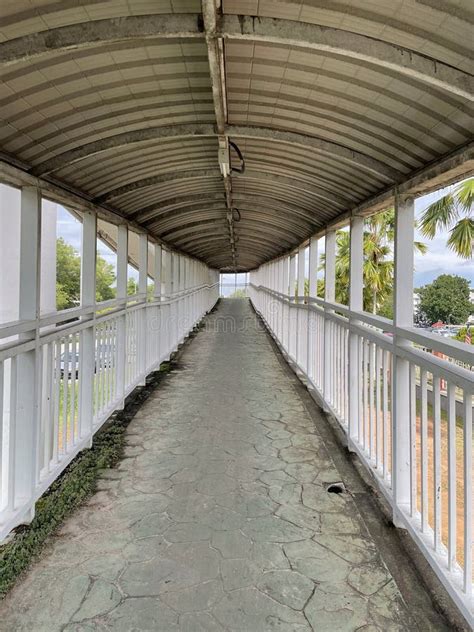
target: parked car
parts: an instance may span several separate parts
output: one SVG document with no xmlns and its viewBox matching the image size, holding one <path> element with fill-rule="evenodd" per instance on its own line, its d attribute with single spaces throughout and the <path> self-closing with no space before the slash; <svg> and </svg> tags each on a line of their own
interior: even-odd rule
<svg viewBox="0 0 474 632">
<path fill-rule="evenodd" d="M 76 351 L 75 358 L 74 357 L 72 351 L 67 352 L 65 350 L 60 357 L 60 374 L 63 379 L 66 373 L 69 380 L 71 379 L 75 369 L 75 377 L 78 378 L 79 374 L 79 351 Z M 112 345 L 98 345 L 96 348 L 95 373 L 99 368 L 108 368 L 112 366 L 113 362 L 113 354 L 114 350 Z"/>
<path fill-rule="evenodd" d="M 60 366 L 61 378 L 64 378 L 66 371 L 68 379 L 71 379 L 75 369 L 75 375 L 76 379 L 78 378 L 79 368 L 79 352 L 76 352 L 75 359 L 72 352 L 63 352 L 60 357 Z"/>
</svg>

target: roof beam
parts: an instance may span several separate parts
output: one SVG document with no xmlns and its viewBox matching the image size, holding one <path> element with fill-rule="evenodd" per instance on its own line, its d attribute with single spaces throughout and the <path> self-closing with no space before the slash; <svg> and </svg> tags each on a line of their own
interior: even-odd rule
<svg viewBox="0 0 474 632">
<path fill-rule="evenodd" d="M 304 233 L 311 229 L 315 230 L 323 222 L 317 221 L 315 217 L 301 216 L 267 206 L 256 205 L 247 207 L 243 220 L 247 221 L 256 220 L 264 220 L 267 216 L 271 218 L 275 226 L 293 228 L 300 230 Z M 189 211 L 183 213 L 173 214 L 169 217 L 160 220 L 153 224 L 153 229 L 162 234 L 174 228 L 183 228 L 190 220 L 197 221 L 204 219 L 212 218 L 219 219 L 219 212 L 222 209 L 204 208 L 199 210 Z"/>
<path fill-rule="evenodd" d="M 175 138 L 206 137 L 216 136 L 216 130 L 213 125 L 205 124 L 184 124 L 140 129 L 115 135 L 86 144 L 59 154 L 32 169 L 32 173 L 37 176 L 44 176 L 81 160 L 111 149 L 148 141 Z M 382 162 L 362 153 L 340 144 L 312 136 L 270 128 L 260 127 L 227 125 L 225 129 L 227 136 L 237 138 L 261 139 L 309 148 L 321 154 L 333 156 L 345 162 L 376 175 L 378 179 L 384 182 L 395 182 L 402 177 L 401 173 Z M 101 195 L 101 200 L 108 199 Z"/>
<path fill-rule="evenodd" d="M 370 37 L 345 30 L 290 20 L 262 17 L 226 15 L 222 19 L 221 35 L 227 39 L 254 41 L 314 50 L 359 60 L 398 73 L 470 101 L 474 101 L 474 76 L 437 60 L 403 47 Z"/>
<path fill-rule="evenodd" d="M 336 155 L 338 159 L 347 163 L 355 163 L 361 168 L 376 175 L 376 177 L 385 181 L 395 181 L 401 177 L 401 172 L 372 157 L 342 145 L 320 138 L 295 132 L 281 130 L 267 127 L 241 126 L 233 125 L 227 128 L 229 136 L 235 137 L 266 140 L 300 146 L 311 149 L 319 153 L 332 156 Z"/>
<path fill-rule="evenodd" d="M 279 237 L 278 240 L 273 240 L 269 238 L 267 234 L 258 233 L 258 234 L 245 232 L 239 227 L 237 234 L 240 242 L 243 238 L 246 241 L 252 241 L 258 244 L 262 242 L 266 243 L 270 247 L 277 249 L 283 247 L 287 247 L 291 246 L 291 241 L 284 237 Z M 179 240 L 180 246 L 184 248 L 193 248 L 195 244 L 199 244 L 204 239 L 206 243 L 222 239 L 222 237 L 226 235 L 224 233 L 218 234 L 215 231 L 204 234 L 194 235 Z"/>
<path fill-rule="evenodd" d="M 215 137 L 215 125 L 207 124 L 193 124 L 174 125 L 140 129 L 118 134 L 82 145 L 57 155 L 32 169 L 32 173 L 37 176 L 44 176 L 86 158 L 114 148 L 123 147 L 135 143 L 158 140 L 199 137 Z"/>
<path fill-rule="evenodd" d="M 52 52 L 75 50 L 97 44 L 103 44 L 138 39 L 176 39 L 203 38 L 202 14 L 180 13 L 182 14 L 156 14 L 94 20 L 46 30 L 9 40 L 0 44 L 0 64 L 7 65 L 24 61 L 28 61 L 35 57 Z"/>
<path fill-rule="evenodd" d="M 182 210 L 186 208 L 194 208 L 199 205 L 208 204 L 219 202 L 223 205 L 225 202 L 224 194 L 217 192 L 205 192 L 207 193 L 189 194 L 187 193 L 180 196 L 174 196 L 153 204 L 151 204 L 144 208 L 127 216 L 132 220 L 140 222 L 146 222 L 152 220 L 157 216 L 173 210 Z"/>
<path fill-rule="evenodd" d="M 164 173 L 133 181 L 126 184 L 111 191 L 101 195 L 94 199 L 94 203 L 102 203 L 134 191 L 156 185 L 174 182 L 180 182 L 191 179 L 197 179 L 201 180 L 211 178 L 218 178 L 220 174 L 217 168 L 213 169 L 198 169 L 180 170 Z"/>
<path fill-rule="evenodd" d="M 285 185 L 290 188 L 308 192 L 323 203 L 341 209 L 347 208 L 348 201 L 339 196 L 311 184 L 305 179 L 295 177 L 291 178 L 263 171 L 246 170 L 245 180 L 268 181 L 273 184 Z M 218 170 L 196 169 L 157 175 L 134 181 L 95 198 L 96 203 L 106 202 L 132 191 L 168 182 L 180 181 L 199 177 L 202 178 L 219 177 Z M 132 214 L 133 220 L 144 221 L 157 214 L 171 204 L 179 204 L 179 197 L 175 197 L 171 200 L 166 200 L 161 204 L 151 205 Z M 183 202 L 196 201 L 209 198 L 209 193 L 201 196 L 185 194 Z"/>
<path fill-rule="evenodd" d="M 316 207 L 312 209 L 303 208 L 298 205 L 280 201 L 270 195 L 260 195 L 262 194 L 251 195 L 239 194 L 235 201 L 235 207 L 239 210 L 272 210 L 276 213 L 284 213 L 295 218 L 300 217 L 305 221 L 315 224 L 324 224 L 324 220 L 328 220 L 328 214 L 322 211 Z M 145 222 L 139 222 L 147 226 L 152 225 L 157 227 L 161 222 L 167 221 L 170 218 L 183 217 L 190 213 L 195 213 L 224 208 L 222 200 L 207 199 L 193 204 L 187 204 L 180 206 L 168 207 L 150 218 Z"/>
<path fill-rule="evenodd" d="M 390 70 L 470 101 L 474 99 L 474 77 L 468 73 L 412 50 L 387 42 L 341 29 L 295 21 L 263 17 L 224 14 L 219 24 L 213 21 L 211 10 L 214 3 L 209 0 L 203 0 L 203 13 L 130 16 L 113 19 L 96 20 L 57 28 L 12 39 L 0 44 L 0 63 L 4 65 L 30 60 L 35 57 L 52 52 L 75 50 L 93 45 L 137 39 L 175 39 L 204 38 L 203 18 L 208 20 L 208 32 L 213 37 L 264 42 L 319 51 L 360 60 L 382 68 Z"/>
</svg>

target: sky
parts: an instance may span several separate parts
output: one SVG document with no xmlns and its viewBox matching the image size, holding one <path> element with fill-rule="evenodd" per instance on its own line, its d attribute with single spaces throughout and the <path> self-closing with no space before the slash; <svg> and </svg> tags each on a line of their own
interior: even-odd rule
<svg viewBox="0 0 474 632">
<path fill-rule="evenodd" d="M 415 239 L 425 242 L 428 248 L 427 254 L 423 255 L 415 252 L 415 287 L 423 285 L 431 282 L 440 275 L 446 273 L 459 275 L 469 280 L 471 287 L 474 287 L 474 261 L 461 259 L 447 247 L 446 243 L 449 236 L 447 231 L 441 232 L 435 236 L 434 240 L 427 240 L 417 230 Z M 454 185 L 428 195 L 418 198 L 415 202 L 415 215 L 418 219 L 423 211 L 431 204 L 450 191 L 454 189 L 456 185 Z"/>
<path fill-rule="evenodd" d="M 474 287 L 474 262 L 461 259 L 449 249 L 446 244 L 449 232 L 441 232 L 432 240 L 427 240 L 416 230 L 416 239 L 426 243 L 429 251 L 424 255 L 415 252 L 415 268 L 414 283 L 416 288 L 431 282 L 441 274 L 456 274 L 469 280 L 471 287 Z M 81 224 L 67 211 L 60 206 L 58 213 L 58 236 L 62 237 L 79 251 L 81 247 Z M 415 217 L 419 217 L 426 207 L 444 195 L 456 185 L 452 186 L 419 198 L 415 202 Z M 99 243 L 98 253 L 115 266 L 115 255 L 105 244 Z M 129 265 L 129 276 L 137 277 L 137 273 Z M 323 252 L 324 248 L 320 247 L 318 251 Z"/>
</svg>

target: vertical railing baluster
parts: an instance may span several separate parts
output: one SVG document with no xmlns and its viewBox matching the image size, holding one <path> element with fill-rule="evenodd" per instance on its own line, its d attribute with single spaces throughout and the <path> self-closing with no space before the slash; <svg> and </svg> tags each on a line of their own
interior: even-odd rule
<svg viewBox="0 0 474 632">
<path fill-rule="evenodd" d="M 375 396 L 375 424 L 376 428 L 375 435 L 375 441 L 376 469 L 380 472 L 382 458 L 381 449 L 382 428 L 381 409 L 380 395 L 381 379 L 380 372 L 381 374 L 381 357 L 382 349 L 376 347 L 375 351 L 376 355 L 375 370 L 375 387 L 376 391 Z"/>
<path fill-rule="evenodd" d="M 433 374 L 433 412 L 432 416 L 433 426 L 433 470 L 434 468 L 433 483 L 434 515 L 434 522 L 433 526 L 434 534 L 434 546 L 435 550 L 439 550 L 441 543 L 441 528 L 442 526 L 441 519 L 441 423 L 440 379 L 437 375 Z"/>
<path fill-rule="evenodd" d="M 448 390 L 447 394 L 448 400 L 448 478 L 448 566 L 449 570 L 453 570 L 455 566 L 457 557 L 457 504 L 456 500 L 457 488 L 457 474 L 456 469 L 457 463 L 456 452 L 457 448 L 456 433 L 456 387 L 454 383 L 450 382 L 448 386 Z"/>
<path fill-rule="evenodd" d="M 12 356 L 10 363 L 10 408 L 8 453 L 7 480 L 7 510 L 12 513 L 16 507 L 16 461 L 17 457 L 16 453 L 17 435 L 17 408 L 18 386 L 18 360 L 17 356 Z"/>
<path fill-rule="evenodd" d="M 77 369 L 77 337 L 75 333 L 71 337 L 72 350 L 71 383 L 71 424 L 70 442 L 73 447 L 76 442 L 76 389 L 77 381 L 76 377 Z"/>
<path fill-rule="evenodd" d="M 428 440 L 428 393 L 428 382 L 427 371 L 421 368 L 421 382 L 420 386 L 421 394 L 421 431 L 420 435 L 421 447 L 421 528 L 422 532 L 426 532 L 428 527 Z"/>
<path fill-rule="evenodd" d="M 464 419 L 463 436 L 464 487 L 464 587 L 464 591 L 468 600 L 472 600 L 472 557 L 473 515 L 472 507 L 473 499 L 473 488 L 472 453 L 473 431 L 473 393 L 464 388 L 463 397 L 463 415 Z"/>
<path fill-rule="evenodd" d="M 61 339 L 61 344 L 65 350 L 62 353 L 63 362 L 62 381 L 62 391 L 63 397 L 61 414 L 62 418 L 61 439 L 61 445 L 62 449 L 60 451 L 63 455 L 67 454 L 67 436 L 68 396 L 68 390 L 69 382 L 68 378 L 69 374 L 69 349 L 68 338 L 66 337 Z"/>
<path fill-rule="evenodd" d="M 136 311 L 138 320 L 138 350 L 138 370 L 140 377 L 140 383 L 145 386 L 146 366 L 146 354 L 147 332 L 146 313 L 147 291 L 148 267 L 148 237 L 146 233 L 139 233 L 139 275 L 138 286 L 139 294 L 143 296 L 140 299 L 144 304 L 142 308 Z"/>
<path fill-rule="evenodd" d="M 335 301 L 335 280 L 336 258 L 336 232 L 333 230 L 327 230 L 325 237 L 325 301 L 332 303 Z M 324 376 L 323 374 L 324 384 L 323 395 L 326 400 L 331 402 L 332 388 L 331 357 L 334 352 L 331 327 L 331 323 L 326 315 L 332 312 L 331 308 L 325 306 L 325 316 L 324 325 L 325 329 L 324 342 Z"/>
<path fill-rule="evenodd" d="M 383 477 L 386 482 L 389 474 L 389 457 L 388 453 L 389 449 L 388 430 L 388 426 L 392 423 L 389 417 L 388 395 L 389 381 L 390 361 L 389 352 L 385 350 L 383 353 L 382 361 L 383 365 L 382 369 L 383 373 L 383 389 L 382 393 L 383 419 Z"/>
<path fill-rule="evenodd" d="M 417 446 L 417 424 L 416 403 L 417 399 L 416 392 L 416 365 L 410 362 L 410 515 L 414 517 L 417 507 L 417 456 L 416 452 Z"/>
</svg>

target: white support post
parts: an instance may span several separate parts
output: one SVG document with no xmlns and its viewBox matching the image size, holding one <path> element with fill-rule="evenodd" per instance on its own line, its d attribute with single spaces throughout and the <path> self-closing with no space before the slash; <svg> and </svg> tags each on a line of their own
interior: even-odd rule
<svg viewBox="0 0 474 632">
<path fill-rule="evenodd" d="M 303 321 L 304 313 L 300 308 L 295 311 L 295 358 L 297 365 L 301 367 L 304 371 L 304 364 L 307 363 L 307 350 L 303 355 L 304 335 L 304 326 Z M 297 304 L 304 304 L 305 267 L 305 248 L 299 248 L 298 253 L 297 278 Z"/>
<path fill-rule="evenodd" d="M 170 343 L 169 345 L 170 329 L 169 323 L 170 319 L 170 310 L 171 308 L 169 303 L 170 295 L 170 277 L 171 253 L 167 250 L 162 249 L 162 300 L 166 303 L 161 306 L 160 333 L 160 347 L 162 360 L 167 360 L 169 356 Z"/>
<path fill-rule="evenodd" d="M 295 255 L 291 255 L 289 262 L 289 295 L 288 326 L 288 353 L 291 359 L 291 357 L 293 334 L 295 331 L 295 325 L 293 321 L 294 320 L 293 316 L 295 311 L 292 305 L 295 295 L 296 287 L 295 289 L 296 281 L 296 259 Z M 295 357 L 296 355 L 296 348 L 295 351 Z"/>
<path fill-rule="evenodd" d="M 147 298 L 148 260 L 148 238 L 146 233 L 139 233 L 139 279 L 138 288 L 139 294 L 144 298 L 140 299 L 147 303 Z M 147 360 L 147 307 L 139 311 L 140 318 L 139 327 L 139 363 L 141 379 L 139 384 L 143 386 L 146 384 Z"/>
<path fill-rule="evenodd" d="M 168 335 L 170 336 L 170 351 L 174 350 L 177 341 L 176 336 L 176 315 L 177 313 L 175 295 L 177 291 L 177 282 L 176 284 L 178 262 L 177 261 L 177 255 L 170 251 L 169 258 L 169 278 L 170 296 L 171 304 L 170 302 Z"/>
<path fill-rule="evenodd" d="M 180 341 L 180 321 L 182 308 L 181 307 L 181 297 L 182 283 L 182 258 L 180 254 L 175 254 L 174 261 L 174 286 L 177 297 L 175 303 L 175 326 L 176 348 Z"/>
<path fill-rule="evenodd" d="M 88 211 L 83 214 L 82 235 L 81 274 L 81 306 L 89 308 L 87 314 L 82 315 L 81 320 L 90 321 L 90 326 L 81 332 L 79 361 L 80 367 L 80 394 L 79 407 L 80 435 L 81 439 L 89 438 L 91 446 L 92 440 L 94 409 L 93 395 L 94 389 L 95 361 L 95 326 L 96 280 L 97 226 L 97 219 L 94 213 Z"/>
<path fill-rule="evenodd" d="M 327 231 L 325 238 L 325 300 L 331 302 L 335 302 L 335 274 L 336 252 L 336 231 Z M 331 328 L 331 323 L 327 317 L 324 319 L 324 363 L 323 370 L 324 398 L 325 402 L 330 403 L 332 388 L 332 379 L 331 368 L 332 361 L 331 354 L 335 353 L 332 345 Z M 325 308 L 326 315 L 334 310 L 330 308 Z"/>
<path fill-rule="evenodd" d="M 313 298 L 317 297 L 317 283 L 318 261 L 318 240 L 316 237 L 312 237 L 310 241 L 309 256 L 309 297 Z"/>
<path fill-rule="evenodd" d="M 335 276 L 336 254 L 336 231 L 327 231 L 325 238 L 325 300 L 331 302 L 335 302 Z"/>
<path fill-rule="evenodd" d="M 162 251 L 162 271 L 161 269 L 162 277 L 162 285 L 161 283 L 162 291 L 162 296 L 166 301 L 169 297 L 169 280 L 170 258 L 170 252 L 164 249 Z"/>
<path fill-rule="evenodd" d="M 352 217 L 350 225 L 350 273 L 349 296 L 349 307 L 351 311 L 363 311 L 363 257 L 364 219 L 360 217 Z M 355 332 L 349 332 L 349 415 L 348 422 L 349 448 L 351 448 L 351 441 L 359 440 L 359 399 L 361 395 L 359 391 L 359 375 L 361 368 L 359 361 L 359 337 Z M 358 319 L 351 315 L 349 323 L 357 323 Z"/>
<path fill-rule="evenodd" d="M 308 285 L 308 300 L 307 323 L 307 355 L 306 366 L 309 383 L 311 383 L 314 377 L 313 372 L 313 353 L 315 345 L 313 327 L 315 321 L 309 306 L 311 303 L 309 299 L 317 297 L 317 282 L 318 260 L 318 239 L 315 237 L 311 237 L 309 248 Z"/>
<path fill-rule="evenodd" d="M 296 260 L 295 255 L 291 255 L 289 262 L 289 280 L 288 291 L 290 299 L 295 297 L 296 268 Z"/>
<path fill-rule="evenodd" d="M 147 290 L 148 268 L 148 238 L 146 233 L 139 233 L 139 277 L 138 290 L 140 294 L 144 294 L 146 299 Z"/>
<path fill-rule="evenodd" d="M 305 248 L 300 248 L 298 252 L 298 260 L 297 283 L 297 288 L 298 302 L 300 303 L 304 302 L 304 297 L 305 275 Z"/>
<path fill-rule="evenodd" d="M 127 225 L 123 224 L 118 226 L 117 255 L 117 283 L 116 295 L 120 302 L 126 302 L 127 296 L 127 284 L 128 254 L 128 229 Z"/>
<path fill-rule="evenodd" d="M 282 323 L 283 337 L 284 343 L 283 345 L 288 354 L 289 352 L 289 315 L 290 313 L 288 304 L 285 304 L 282 316 Z M 289 287 L 290 283 L 289 278 L 289 258 L 284 256 L 283 261 L 283 268 L 282 291 L 283 294 L 289 296 Z M 285 315 L 287 320 L 286 327 L 285 326 Z"/>
<path fill-rule="evenodd" d="M 128 259 L 128 229 L 127 225 L 123 224 L 118 226 L 117 255 L 117 297 L 121 306 L 125 307 L 127 300 L 127 281 Z M 117 356 L 116 395 L 119 400 L 118 408 L 123 408 L 124 404 L 125 384 L 126 375 L 125 370 L 127 362 L 126 337 L 126 323 L 127 317 L 125 312 L 118 321 L 117 326 Z"/>
<path fill-rule="evenodd" d="M 277 320 L 276 324 L 277 328 L 277 334 L 279 339 L 281 343 L 283 343 L 282 336 L 282 324 L 283 320 L 282 308 L 282 304 L 280 300 L 277 300 L 275 304 L 277 312 Z M 280 295 L 283 291 L 283 259 L 279 259 L 276 264 L 277 268 L 277 275 L 276 290 Z"/>
<path fill-rule="evenodd" d="M 161 298 L 162 269 L 162 248 L 160 244 L 155 244 L 154 249 L 154 290 L 153 295 L 156 300 L 160 300 Z"/>
<path fill-rule="evenodd" d="M 19 320 L 33 320 L 35 324 L 30 332 L 20 335 L 20 340 L 36 339 L 35 349 L 18 355 L 16 375 L 11 377 L 17 380 L 15 389 L 17 394 L 15 423 L 11 431 L 10 439 L 13 443 L 14 473 L 14 486 L 13 507 L 24 504 L 32 498 L 36 481 L 36 474 L 38 454 L 39 398 L 40 355 L 38 321 L 40 314 L 41 242 L 41 192 L 35 187 L 24 187 L 21 191 L 19 291 Z M 29 522 L 34 518 L 34 504 L 22 521 Z"/>
<path fill-rule="evenodd" d="M 397 195 L 395 199 L 394 279 L 394 324 L 395 328 L 393 361 L 394 365 L 392 411 L 393 416 L 392 441 L 392 483 L 394 503 L 393 521 L 396 526 L 402 526 L 402 522 L 399 518 L 399 509 L 409 507 L 410 499 L 410 384 L 409 360 L 398 357 L 395 351 L 397 346 L 409 346 L 409 342 L 398 334 L 397 328 L 413 326 L 413 283 L 414 261 L 414 199 L 403 197 Z"/>
</svg>

